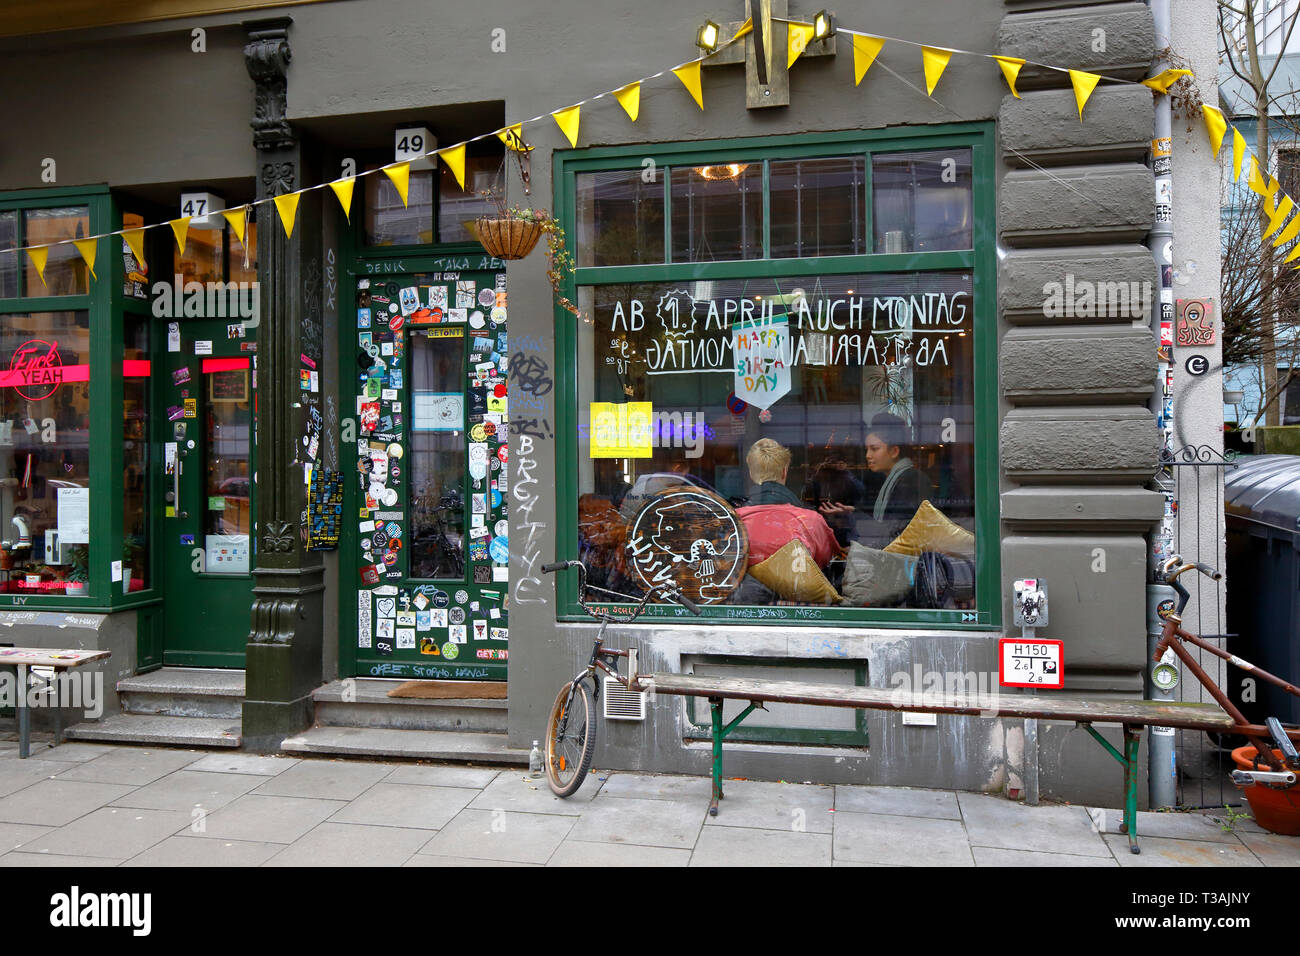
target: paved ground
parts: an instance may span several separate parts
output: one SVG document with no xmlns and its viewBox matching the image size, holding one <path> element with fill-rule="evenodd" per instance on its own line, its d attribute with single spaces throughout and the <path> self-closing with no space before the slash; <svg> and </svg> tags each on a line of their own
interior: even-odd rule
<svg viewBox="0 0 1300 956">
<path fill-rule="evenodd" d="M 708 817 L 708 778 L 617 773 L 596 773 L 574 797 L 562 801 L 517 769 L 294 758 L 179 749 L 153 749 L 71 742 L 56 748 L 35 744 L 32 758 L 19 761 L 15 742 L 0 739 L 0 866 L 405 865 L 685 865 L 1202 866 L 1292 866 L 1300 864 L 1300 839 L 1266 833 L 1249 820 L 1237 820 L 1229 833 L 1218 818 L 1204 814 L 1140 814 L 1143 854 L 1129 854 L 1118 811 L 1071 806 L 1025 807 L 998 796 L 897 788 L 728 781 L 719 817 Z"/>
</svg>

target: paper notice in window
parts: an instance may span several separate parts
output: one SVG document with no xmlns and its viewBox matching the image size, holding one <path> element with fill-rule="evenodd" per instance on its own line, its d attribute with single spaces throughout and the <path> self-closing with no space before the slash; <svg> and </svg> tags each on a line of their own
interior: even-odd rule
<svg viewBox="0 0 1300 956">
<path fill-rule="evenodd" d="M 88 544 L 90 535 L 89 519 L 90 509 L 90 488 L 65 487 L 58 489 L 57 497 L 58 529 L 60 540 L 65 544 Z"/>
</svg>

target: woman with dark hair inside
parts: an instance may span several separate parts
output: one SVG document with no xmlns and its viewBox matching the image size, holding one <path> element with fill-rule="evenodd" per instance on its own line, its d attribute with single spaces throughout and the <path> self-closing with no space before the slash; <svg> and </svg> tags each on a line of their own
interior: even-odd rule
<svg viewBox="0 0 1300 956">
<path fill-rule="evenodd" d="M 893 540 L 907 526 L 922 502 L 932 494 L 932 487 L 927 476 L 916 467 L 911 458 L 912 449 L 908 427 L 902 419 L 890 413 L 880 413 L 872 418 L 865 444 L 867 469 L 884 480 L 872 501 L 863 501 L 861 509 L 845 504 L 824 505 L 820 510 L 827 514 L 846 515 L 850 511 L 857 511 L 849 537 L 869 547 L 880 549 Z"/>
</svg>

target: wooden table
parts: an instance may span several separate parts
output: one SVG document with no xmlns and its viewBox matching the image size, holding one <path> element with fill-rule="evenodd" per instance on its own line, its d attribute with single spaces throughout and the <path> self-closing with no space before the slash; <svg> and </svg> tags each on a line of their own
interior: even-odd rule
<svg viewBox="0 0 1300 956">
<path fill-rule="evenodd" d="M 111 652 L 106 650 L 0 647 L 0 667 L 15 667 L 17 671 L 17 689 L 15 710 L 19 733 L 19 758 L 24 759 L 30 755 L 30 714 L 26 699 L 30 667 L 47 667 L 56 670 L 66 670 L 111 657 Z M 56 705 L 55 746 L 61 742 L 62 716 Z"/>
</svg>

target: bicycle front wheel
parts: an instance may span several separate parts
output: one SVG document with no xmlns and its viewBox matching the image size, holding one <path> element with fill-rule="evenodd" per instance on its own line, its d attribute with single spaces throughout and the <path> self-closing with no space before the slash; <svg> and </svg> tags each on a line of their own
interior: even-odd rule
<svg viewBox="0 0 1300 956">
<path fill-rule="evenodd" d="M 596 746 L 596 726 L 594 720 L 594 703 L 591 691 L 584 679 L 564 687 L 557 696 L 549 718 L 546 737 L 545 767 L 549 786 L 556 795 L 566 798 L 576 792 L 582 784 L 591 766 Z"/>
</svg>

